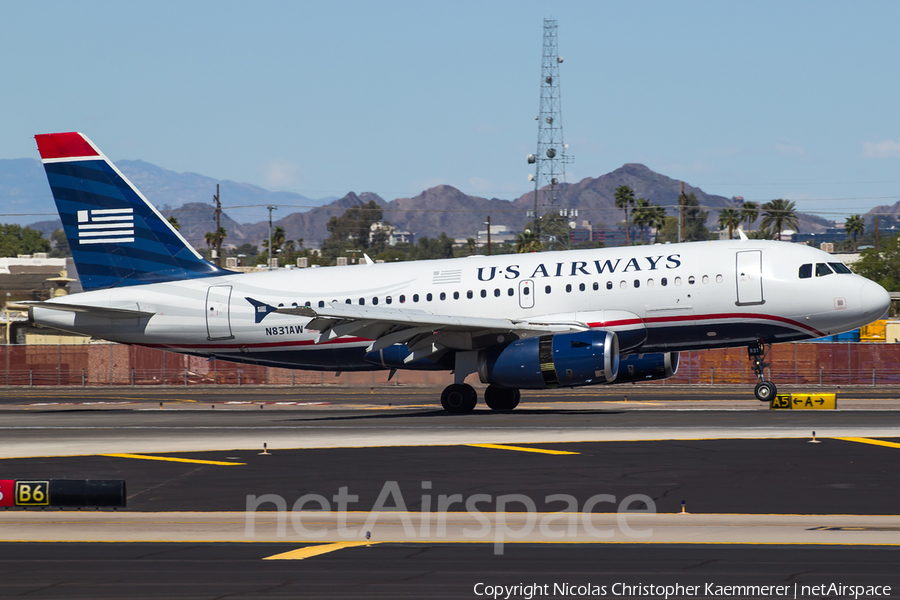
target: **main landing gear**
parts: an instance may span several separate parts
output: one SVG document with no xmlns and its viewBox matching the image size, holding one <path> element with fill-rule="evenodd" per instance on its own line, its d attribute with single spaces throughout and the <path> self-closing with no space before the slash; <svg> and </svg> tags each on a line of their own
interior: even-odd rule
<svg viewBox="0 0 900 600">
<path fill-rule="evenodd" d="M 758 383 L 755 388 L 755 395 L 759 401 L 768 402 L 777 394 L 777 388 L 773 382 L 765 380 L 765 369 L 771 365 L 764 360 L 771 349 L 771 344 L 767 346 L 763 341 L 758 341 L 757 343 L 748 347 L 748 355 L 751 361 L 752 367 L 757 376 Z"/>
<path fill-rule="evenodd" d="M 473 411 L 477 404 L 478 398 L 476 390 L 468 384 L 451 384 L 445 388 L 441 396 L 441 404 L 446 411 L 451 414 L 467 414 Z M 491 385 L 485 390 L 484 399 L 487 406 L 493 410 L 512 410 L 518 405 L 521 395 L 518 389 L 507 388 Z"/>
</svg>

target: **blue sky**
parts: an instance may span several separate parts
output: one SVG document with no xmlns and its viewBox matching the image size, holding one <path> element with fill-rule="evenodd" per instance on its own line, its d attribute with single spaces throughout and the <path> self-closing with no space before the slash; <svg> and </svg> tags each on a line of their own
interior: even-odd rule
<svg viewBox="0 0 900 600">
<path fill-rule="evenodd" d="M 629 162 L 640 162 L 661 173 L 721 195 L 764 201 L 778 197 L 796 200 L 801 209 L 837 219 L 900 200 L 900 100 L 896 32 L 900 11 L 899 2 L 497 2 L 297 1 L 235 2 L 182 0 L 178 2 L 3 2 L 0 23 L 1 82 L 0 158 L 37 157 L 34 133 L 79 130 L 88 135 L 112 159 L 142 159 L 175 171 L 186 171 L 319 197 L 371 190 L 388 199 L 411 195 L 442 182 L 478 196 L 512 198 L 528 191 L 526 154 L 535 151 L 539 102 L 542 18 L 554 17 L 559 23 L 563 120 L 572 163 L 567 180 L 599 176 Z"/>
</svg>

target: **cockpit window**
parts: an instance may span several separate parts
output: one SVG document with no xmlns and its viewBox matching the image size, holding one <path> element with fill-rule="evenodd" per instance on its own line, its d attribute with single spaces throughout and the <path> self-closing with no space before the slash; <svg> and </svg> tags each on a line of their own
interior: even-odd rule
<svg viewBox="0 0 900 600">
<path fill-rule="evenodd" d="M 817 277 L 829 275 L 833 273 L 832 269 L 825 263 L 816 263 L 816 275 Z"/>
<path fill-rule="evenodd" d="M 836 273 L 841 274 L 849 274 L 853 272 L 846 266 L 842 263 L 837 263 L 828 263 Z"/>
<path fill-rule="evenodd" d="M 799 278 L 810 278 L 812 275 L 812 263 L 808 263 L 800 266 L 799 271 Z"/>
</svg>

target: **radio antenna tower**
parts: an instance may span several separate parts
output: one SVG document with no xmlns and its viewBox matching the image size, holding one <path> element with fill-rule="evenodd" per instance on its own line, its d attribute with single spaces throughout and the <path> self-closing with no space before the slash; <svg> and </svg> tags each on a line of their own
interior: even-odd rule
<svg viewBox="0 0 900 600">
<path fill-rule="evenodd" d="M 567 147 L 564 142 L 561 109 L 559 66 L 564 62 L 558 52 L 557 37 L 557 21 L 553 19 L 543 19 L 543 48 L 541 82 L 540 112 L 536 119 L 538 123 L 537 153 L 528 155 L 527 160 L 529 164 L 535 164 L 535 173 L 528 178 L 535 182 L 534 209 L 528 216 L 532 217 L 537 238 L 542 241 L 546 239 L 550 249 L 566 249 L 570 247 L 569 219 L 577 216 L 577 210 L 567 207 L 564 196 L 566 165 L 572 161 L 572 157 L 566 155 Z"/>
</svg>

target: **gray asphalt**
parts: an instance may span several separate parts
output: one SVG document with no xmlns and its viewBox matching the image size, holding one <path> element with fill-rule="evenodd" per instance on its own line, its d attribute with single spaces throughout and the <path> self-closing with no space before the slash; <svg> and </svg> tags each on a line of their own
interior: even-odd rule
<svg viewBox="0 0 900 600">
<path fill-rule="evenodd" d="M 606 596 L 613 596 L 615 584 L 667 586 L 700 586 L 695 594 L 674 594 L 669 598 L 748 598 L 775 597 L 741 593 L 714 594 L 718 585 L 786 585 L 792 598 L 795 585 L 893 586 L 889 597 L 898 597 L 900 549 L 894 547 L 749 546 L 664 545 L 648 546 L 591 544 L 583 545 L 511 544 L 503 556 L 494 555 L 489 545 L 427 544 L 387 545 L 351 548 L 301 561 L 265 561 L 261 559 L 285 551 L 284 544 L 0 544 L 0 563 L 3 575 L 0 598 L 147 598 L 477 598 L 476 585 L 547 585 L 551 593 L 555 585 L 606 587 Z M 813 598 L 840 597 L 831 593 L 797 597 Z M 571 592 L 550 597 L 583 597 Z M 511 598 L 527 598 L 519 592 Z"/>
<path fill-rule="evenodd" d="M 196 390 L 185 389 L 5 390 L 0 411 L 0 452 L 28 451 L 23 457 L 0 460 L 0 478 L 122 478 L 127 481 L 130 511 L 243 511 L 247 494 L 278 494 L 291 501 L 309 492 L 329 497 L 345 486 L 359 497 L 357 510 L 369 510 L 386 481 L 397 481 L 410 510 L 420 510 L 423 481 L 431 482 L 430 495 L 525 494 L 535 499 L 539 510 L 560 510 L 543 502 L 549 494 L 571 494 L 581 503 L 594 494 L 647 494 L 662 512 L 678 512 L 683 501 L 691 513 L 898 515 L 900 448 L 834 439 L 834 432 L 880 432 L 889 445 L 900 440 L 900 404 L 894 391 L 862 389 L 840 397 L 838 411 L 769 411 L 742 392 L 655 387 L 613 396 L 576 393 L 534 394 L 512 413 L 500 414 L 481 409 L 468 416 L 448 416 L 439 409 L 432 389 Z M 0 543 L 0 597 L 216 598 L 220 597 L 445 598 L 475 597 L 474 584 L 557 584 L 760 585 L 769 583 L 891 585 L 898 596 L 900 546 L 621 544 L 509 544 L 504 555 L 495 557 L 489 544 L 423 543 L 350 548 L 298 561 L 262 561 L 266 557 L 303 545 L 260 543 Z M 156 457 L 246 463 L 232 466 L 102 456 L 95 448 L 138 440 Z M 461 445 L 472 439 L 578 453 L 555 455 Z M 216 451 L 185 451 L 170 447 L 198 437 L 219 444 Z M 262 441 L 276 437 L 298 445 L 276 445 L 269 456 L 258 455 Z M 619 439 L 554 441 L 563 436 L 619 435 Z M 348 447 L 304 446 L 304 440 L 326 439 Z M 40 448 L 62 447 L 64 453 L 84 456 L 43 456 Z M 820 444 L 796 436 L 813 428 L 820 432 Z M 674 433 L 691 439 L 638 440 Z M 239 447 L 246 439 L 260 440 L 258 446 Z M 676 598 L 713 597 L 704 592 Z"/>
</svg>

